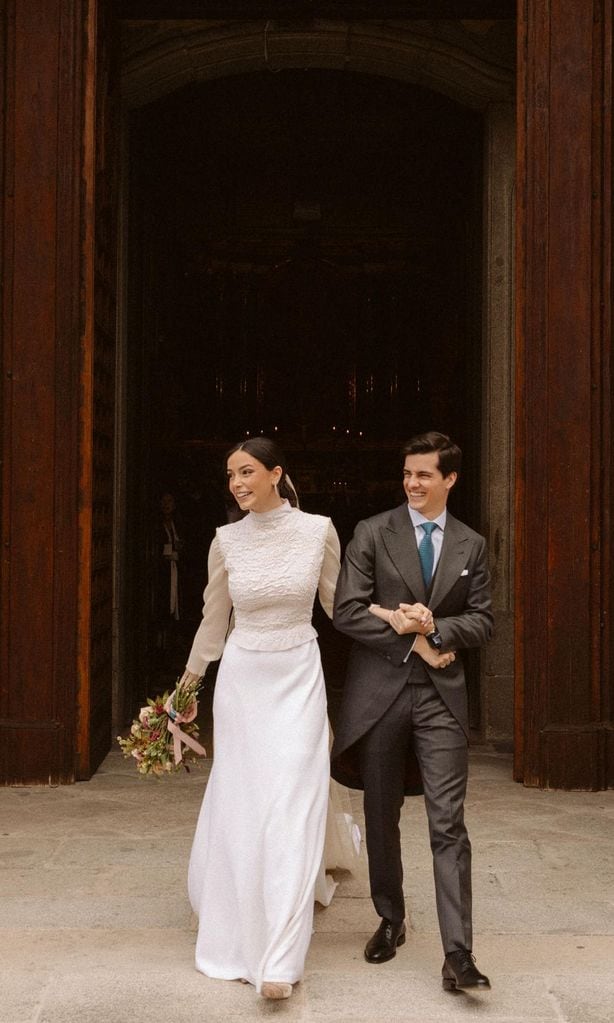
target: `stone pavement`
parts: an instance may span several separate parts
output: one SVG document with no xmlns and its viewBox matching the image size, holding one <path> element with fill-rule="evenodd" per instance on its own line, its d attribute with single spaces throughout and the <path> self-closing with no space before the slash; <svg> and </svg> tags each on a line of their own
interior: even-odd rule
<svg viewBox="0 0 614 1023">
<path fill-rule="evenodd" d="M 392 962 L 377 967 L 363 962 L 362 945 L 377 924 L 365 879 L 343 875 L 331 908 L 318 910 L 305 979 L 288 1002 L 266 1003 L 247 985 L 209 980 L 193 970 L 194 927 L 185 891 L 185 873 L 192 835 L 206 778 L 206 769 L 161 780 L 139 778 L 131 765 L 112 752 L 91 782 L 60 788 L 0 789 L 0 1023 L 221 1023 L 277 1017 L 282 1022 L 383 1023 L 482 1020 L 492 1023 L 610 1023 L 614 1018 L 614 793 L 570 793 L 529 790 L 512 783 L 510 758 L 482 750 L 473 751 L 467 817 L 474 848 L 475 947 L 480 967 L 491 976 L 493 990 L 480 996 L 446 993 L 440 987 L 441 952 L 437 933 L 431 869 L 422 799 L 407 800 L 402 819 L 406 886 L 411 925 L 408 941 Z"/>
</svg>

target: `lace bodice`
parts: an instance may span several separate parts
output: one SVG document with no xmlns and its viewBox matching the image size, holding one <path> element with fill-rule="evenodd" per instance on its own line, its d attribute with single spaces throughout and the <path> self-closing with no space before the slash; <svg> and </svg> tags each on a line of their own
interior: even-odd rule
<svg viewBox="0 0 614 1023">
<path fill-rule="evenodd" d="M 234 608 L 234 640 L 242 647 L 255 650 L 282 650 L 304 643 L 317 635 L 311 621 L 314 598 L 317 590 L 323 607 L 330 617 L 339 567 L 339 540 L 330 519 L 293 509 L 287 502 L 279 508 L 265 513 L 250 512 L 243 520 L 218 528 L 209 553 L 209 580 L 204 596 L 203 620 L 196 634 L 187 665 L 189 671 L 203 675 L 208 662 L 220 658 L 228 629 L 230 610 Z"/>
</svg>

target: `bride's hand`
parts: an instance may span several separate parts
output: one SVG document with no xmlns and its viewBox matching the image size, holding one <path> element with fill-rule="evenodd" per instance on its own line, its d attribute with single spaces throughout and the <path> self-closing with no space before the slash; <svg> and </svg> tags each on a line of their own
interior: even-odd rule
<svg viewBox="0 0 614 1023">
<path fill-rule="evenodd" d="M 432 630 L 432 614 L 429 609 L 420 604 L 412 605 L 402 604 L 395 610 L 384 608 L 377 604 L 370 604 L 369 612 L 389 624 L 399 636 L 420 633 Z"/>
<path fill-rule="evenodd" d="M 419 611 L 410 610 L 406 611 L 399 608 L 390 613 L 389 623 L 398 635 L 421 634 L 426 631 L 426 627 L 423 623 L 423 614 L 421 610 Z"/>
<path fill-rule="evenodd" d="M 428 643 L 423 635 L 418 635 L 412 651 L 422 657 L 425 662 L 435 669 L 447 668 L 455 659 L 455 652 L 451 651 L 441 653 L 433 649 Z"/>
<path fill-rule="evenodd" d="M 178 687 L 185 683 L 191 683 L 195 682 L 202 677 L 198 674 L 191 672 L 186 669 L 177 683 Z"/>
<path fill-rule="evenodd" d="M 433 615 L 431 610 L 423 604 L 419 603 L 414 604 L 400 603 L 398 610 L 404 613 L 408 618 L 416 623 L 413 631 L 426 635 L 433 630 Z"/>
</svg>

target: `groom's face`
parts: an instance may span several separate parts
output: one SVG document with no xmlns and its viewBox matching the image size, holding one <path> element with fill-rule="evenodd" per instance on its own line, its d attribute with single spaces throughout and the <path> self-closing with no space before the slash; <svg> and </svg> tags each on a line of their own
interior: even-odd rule
<svg viewBox="0 0 614 1023">
<path fill-rule="evenodd" d="M 453 472 L 447 477 L 443 476 L 439 467 L 439 452 L 431 452 L 423 454 L 406 455 L 403 472 L 403 485 L 410 507 L 421 513 L 426 519 L 435 519 L 441 514 L 446 506 L 448 495 L 457 478 L 457 474 Z"/>
</svg>

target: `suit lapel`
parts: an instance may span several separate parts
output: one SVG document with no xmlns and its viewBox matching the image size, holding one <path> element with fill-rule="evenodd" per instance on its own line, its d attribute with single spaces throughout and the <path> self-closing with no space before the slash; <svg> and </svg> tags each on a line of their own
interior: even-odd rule
<svg viewBox="0 0 614 1023">
<path fill-rule="evenodd" d="M 382 539 L 394 565 L 408 587 L 416 602 L 426 603 L 426 594 L 413 526 L 409 515 L 408 506 L 404 504 L 392 512 L 387 526 L 381 529 Z"/>
<path fill-rule="evenodd" d="M 442 549 L 433 582 L 432 591 L 428 603 L 431 608 L 435 609 L 460 576 L 467 563 L 469 555 L 468 543 L 470 539 L 460 522 L 448 513 L 447 518 Z"/>
</svg>

